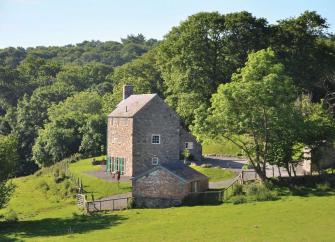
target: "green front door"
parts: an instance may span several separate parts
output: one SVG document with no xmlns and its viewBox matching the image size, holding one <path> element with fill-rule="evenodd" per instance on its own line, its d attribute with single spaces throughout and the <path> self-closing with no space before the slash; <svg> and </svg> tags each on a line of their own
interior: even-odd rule
<svg viewBox="0 0 335 242">
<path fill-rule="evenodd" d="M 119 166 L 120 174 L 123 175 L 124 173 L 124 158 L 119 158 Z"/>
</svg>

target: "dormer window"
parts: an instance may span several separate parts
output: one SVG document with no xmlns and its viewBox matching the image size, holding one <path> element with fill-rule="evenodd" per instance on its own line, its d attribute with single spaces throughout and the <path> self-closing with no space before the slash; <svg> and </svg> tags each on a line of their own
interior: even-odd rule
<svg viewBox="0 0 335 242">
<path fill-rule="evenodd" d="M 152 134 L 152 144 L 160 144 L 160 135 L 158 134 Z"/>
<path fill-rule="evenodd" d="M 158 165 L 159 164 L 159 160 L 157 156 L 153 156 L 155 157 L 152 157 L 152 165 Z"/>
</svg>

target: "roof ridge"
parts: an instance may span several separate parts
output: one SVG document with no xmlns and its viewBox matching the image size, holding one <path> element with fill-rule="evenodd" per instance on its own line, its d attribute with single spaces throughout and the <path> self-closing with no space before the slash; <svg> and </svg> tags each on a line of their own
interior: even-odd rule
<svg viewBox="0 0 335 242">
<path fill-rule="evenodd" d="M 116 107 L 108 116 L 111 117 L 132 117 L 138 112 L 141 110 L 157 96 L 159 96 L 155 93 L 153 94 L 136 94 L 132 95 L 118 103 Z"/>
</svg>

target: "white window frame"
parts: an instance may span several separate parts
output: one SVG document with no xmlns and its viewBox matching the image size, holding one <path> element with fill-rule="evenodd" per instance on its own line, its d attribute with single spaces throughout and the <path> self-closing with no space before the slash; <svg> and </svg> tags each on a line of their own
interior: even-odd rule
<svg viewBox="0 0 335 242">
<path fill-rule="evenodd" d="M 160 137 L 161 139 L 160 134 L 152 134 L 151 139 L 151 144 L 160 144 Z M 153 140 L 154 136 L 158 136 L 158 143 L 154 143 Z"/>
<path fill-rule="evenodd" d="M 155 157 L 152 157 L 152 165 L 158 165 L 159 163 L 159 158 L 157 156 L 153 156 Z"/>
<path fill-rule="evenodd" d="M 193 142 L 185 142 L 185 149 L 192 150 L 194 146 L 192 145 L 194 145 Z"/>
</svg>

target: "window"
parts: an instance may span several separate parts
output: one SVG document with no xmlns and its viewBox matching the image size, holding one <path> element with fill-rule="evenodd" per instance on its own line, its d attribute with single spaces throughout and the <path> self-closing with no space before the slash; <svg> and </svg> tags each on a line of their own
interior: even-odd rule
<svg viewBox="0 0 335 242">
<path fill-rule="evenodd" d="M 158 134 L 153 134 L 152 137 L 152 144 L 160 144 L 160 135 Z"/>
<path fill-rule="evenodd" d="M 154 156 L 153 158 L 152 156 L 152 165 L 158 165 L 159 164 L 159 160 L 158 157 Z"/>
<path fill-rule="evenodd" d="M 111 160 L 111 169 L 113 172 L 118 171 L 120 171 L 121 176 L 122 175 L 124 174 L 125 166 L 125 158 L 121 157 L 112 157 Z"/>
<path fill-rule="evenodd" d="M 185 142 L 185 149 L 193 149 L 193 142 Z"/>
<path fill-rule="evenodd" d="M 195 182 L 191 182 L 191 192 L 198 192 L 198 181 L 193 181 Z"/>
</svg>

